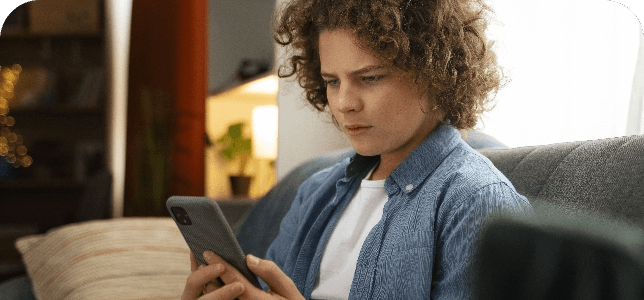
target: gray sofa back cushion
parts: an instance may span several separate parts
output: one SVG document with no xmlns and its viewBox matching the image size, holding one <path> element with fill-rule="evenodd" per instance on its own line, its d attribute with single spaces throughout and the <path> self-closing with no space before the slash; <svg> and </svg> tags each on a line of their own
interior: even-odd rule
<svg viewBox="0 0 644 300">
<path fill-rule="evenodd" d="M 625 137 L 510 149 L 484 149 L 479 151 L 491 160 L 499 170 L 505 174 L 519 192 L 533 201 L 543 201 L 556 205 L 561 209 L 575 211 L 580 210 L 616 219 L 644 228 L 644 135 Z"/>
</svg>

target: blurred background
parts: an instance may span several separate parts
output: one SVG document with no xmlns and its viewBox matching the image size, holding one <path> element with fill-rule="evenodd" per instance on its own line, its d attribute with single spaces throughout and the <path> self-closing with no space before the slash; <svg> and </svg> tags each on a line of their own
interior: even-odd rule
<svg viewBox="0 0 644 300">
<path fill-rule="evenodd" d="M 274 184 L 277 152 L 277 79 L 273 74 L 274 50 L 269 28 L 275 3 L 261 0 L 239 1 L 228 0 L 194 1 L 39 0 L 25 3 L 14 10 L 4 23 L 0 37 L 0 251 L 0 277 L 10 278 L 23 267 L 13 244 L 17 237 L 46 231 L 61 225 L 88 220 L 128 216 L 168 216 L 164 201 L 171 195 L 209 196 L 221 202 L 224 211 L 239 219 L 236 206 L 247 208 Z"/>
</svg>

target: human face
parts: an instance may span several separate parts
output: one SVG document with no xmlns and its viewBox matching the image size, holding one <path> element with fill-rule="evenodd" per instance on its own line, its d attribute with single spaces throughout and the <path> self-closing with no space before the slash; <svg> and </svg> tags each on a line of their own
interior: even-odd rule
<svg viewBox="0 0 644 300">
<path fill-rule="evenodd" d="M 430 108 L 430 98 L 428 94 L 421 94 L 409 75 L 381 61 L 368 51 L 358 45 L 354 34 L 345 30 L 322 31 L 319 40 L 319 48 L 321 67 L 321 74 L 326 83 L 326 90 L 329 106 L 336 120 L 349 139 L 356 152 L 365 156 L 381 155 L 381 163 L 387 159 L 392 159 L 396 166 L 437 127 L 438 122 L 434 112 Z"/>
</svg>

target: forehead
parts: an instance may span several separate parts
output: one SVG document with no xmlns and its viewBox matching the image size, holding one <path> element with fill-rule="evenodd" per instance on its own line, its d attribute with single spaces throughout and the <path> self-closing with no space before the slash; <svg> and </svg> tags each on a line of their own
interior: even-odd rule
<svg viewBox="0 0 644 300">
<path fill-rule="evenodd" d="M 318 46 L 322 73 L 345 73 L 371 66 L 382 65 L 386 64 L 379 59 L 370 51 L 364 47 L 360 46 L 355 34 L 347 30 L 337 29 L 339 30 L 328 30 L 321 32 Z"/>
</svg>

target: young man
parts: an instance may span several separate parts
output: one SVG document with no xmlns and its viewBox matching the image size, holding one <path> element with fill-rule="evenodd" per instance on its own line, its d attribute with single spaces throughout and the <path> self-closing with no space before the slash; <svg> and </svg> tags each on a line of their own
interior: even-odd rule
<svg viewBox="0 0 644 300">
<path fill-rule="evenodd" d="M 233 268 L 215 255 L 209 260 L 209 266 L 198 269 L 193 257 L 193 273 L 187 281 L 183 299 L 264 299 L 273 298 L 302 299 L 465 299 L 469 297 L 468 270 L 481 226 L 486 216 L 500 210 L 528 213 L 532 210 L 526 198 L 518 194 L 510 182 L 489 161 L 471 148 L 461 139 L 458 129 L 470 129 L 491 100 L 489 93 L 498 89 L 501 75 L 484 34 L 483 3 L 478 1 L 294 0 L 277 16 L 274 31 L 278 43 L 292 46 L 295 51 L 289 61 L 290 70 L 281 69 L 281 77 L 296 75 L 310 103 L 323 112 L 328 107 L 337 126 L 346 133 L 357 155 L 337 165 L 317 173 L 302 183 L 290 210 L 284 218 L 278 236 L 269 249 L 265 260 L 248 256 L 248 265 L 270 288 L 267 292 L 254 288 Z M 220 276 L 225 284 L 222 288 L 208 282 Z"/>
</svg>

